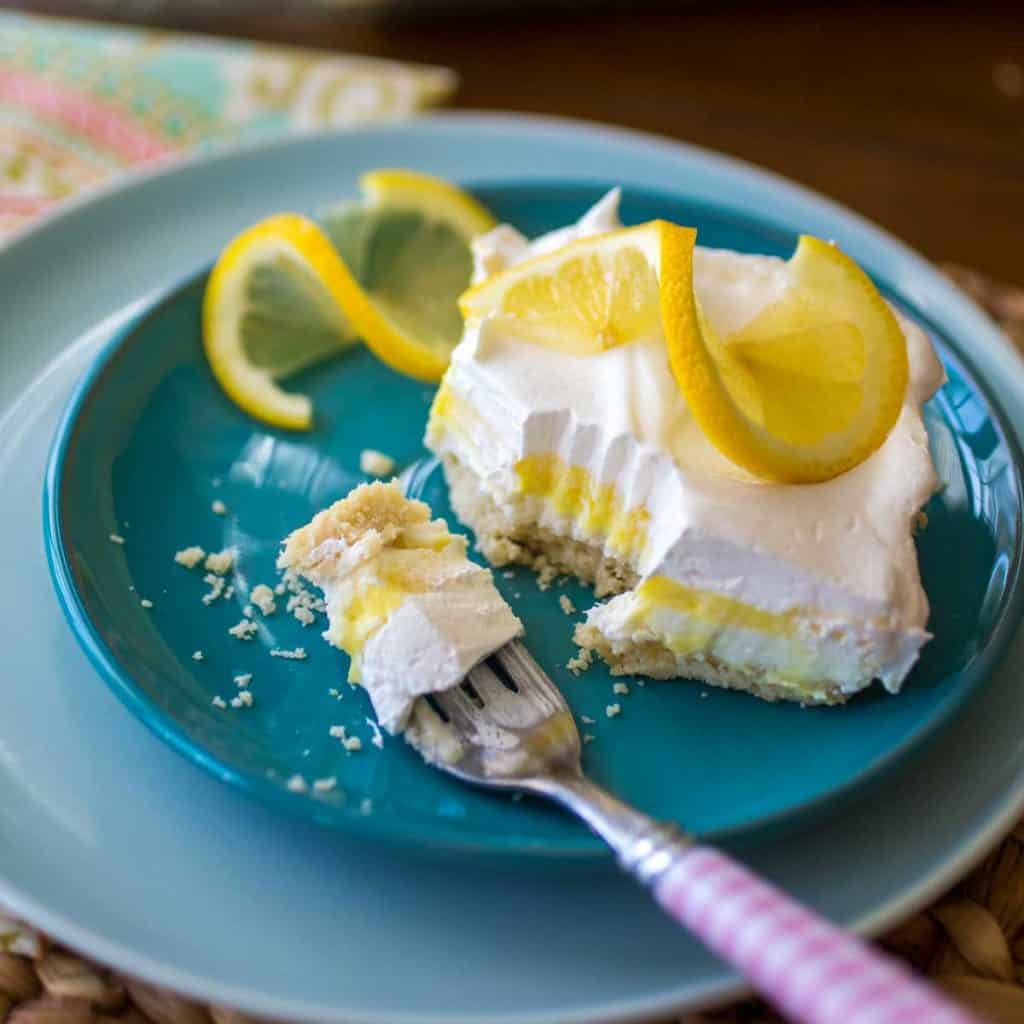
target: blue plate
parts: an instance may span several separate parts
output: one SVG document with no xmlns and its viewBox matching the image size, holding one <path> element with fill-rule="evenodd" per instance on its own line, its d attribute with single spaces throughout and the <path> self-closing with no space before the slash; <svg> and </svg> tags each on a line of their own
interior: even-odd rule
<svg viewBox="0 0 1024 1024">
<path fill-rule="evenodd" d="M 669 188 L 703 202 L 725 203 L 840 242 L 961 353 L 1006 411 L 1012 438 L 1024 438 L 1024 374 L 1018 354 L 982 313 L 921 258 L 856 215 L 777 177 L 706 151 L 619 130 L 532 117 L 448 113 L 391 125 L 276 142 L 145 175 L 71 207 L 0 251 L 0 493 L 0 634 L 4 643 L 4 682 L 0 689 L 0 903 L 76 949 L 139 977 L 268 1019 L 358 1024 L 575 1024 L 659 1019 L 739 994 L 738 979 L 672 923 L 611 863 L 514 859 L 422 857 L 281 814 L 210 776 L 154 738 L 103 684 L 63 619 L 49 578 L 39 524 L 39 500 L 51 441 L 69 396 L 95 357 L 169 286 L 207 267 L 229 238 L 277 207 L 309 211 L 356 192 L 359 173 L 375 166 L 408 166 L 466 181 L 621 181 L 634 194 Z M 1020 684 L 1024 630 L 1018 627 L 1011 649 L 936 738 L 884 774 L 884 783 L 772 836 L 760 831 L 737 849 L 751 866 L 840 924 L 876 934 L 943 893 L 1024 813 L 1024 689 Z M 693 766 L 681 750 L 673 783 L 680 790 L 694 786 Z M 94 515 L 103 491 L 90 490 L 82 514 Z M 984 439 L 984 425 L 965 419 L 964 433 Z M 996 462 L 976 463 L 981 479 Z M 817 760 L 796 767 L 812 775 Z"/>
<path fill-rule="evenodd" d="M 548 807 L 472 790 L 427 767 L 402 742 L 388 738 L 381 752 L 371 747 L 366 694 L 343 685 L 348 660 L 283 612 L 263 619 L 258 637 L 244 643 L 229 636 L 252 585 L 275 581 L 274 561 L 281 537 L 362 481 L 358 453 L 369 446 L 389 452 L 412 474 L 413 490 L 453 523 L 441 474 L 425 464 L 421 438 L 433 389 L 393 373 L 361 348 L 295 379 L 294 386 L 314 396 L 317 428 L 306 436 L 267 429 L 230 404 L 212 379 L 202 352 L 199 325 L 205 273 L 170 292 L 113 341 L 78 388 L 57 433 L 47 478 L 46 533 L 52 571 L 65 612 L 85 649 L 119 697 L 160 736 L 216 775 L 258 797 L 322 823 L 407 843 L 503 853 L 590 854 L 603 848 L 578 825 Z M 930 331 L 945 360 L 950 381 L 927 409 L 929 433 L 944 488 L 927 506 L 929 526 L 917 537 L 922 573 L 931 602 L 934 637 L 898 699 L 875 689 L 841 708 L 806 709 L 688 684 L 632 684 L 621 718 L 605 718 L 613 680 L 601 665 L 577 679 L 563 667 L 572 656 L 571 625 L 557 603 L 561 592 L 585 610 L 593 595 L 580 585 L 542 593 L 525 570 L 496 581 L 527 627 L 528 643 L 596 737 L 583 756 L 588 773 L 643 809 L 711 837 L 784 824 L 879 775 L 936 728 L 985 678 L 1020 615 L 1021 497 L 1016 454 L 993 403 L 953 351 L 952 344 L 892 282 L 881 279 L 881 288 Z M 662 217 L 698 227 L 702 244 L 788 256 L 799 230 L 678 194 L 627 188 L 622 209 L 627 224 Z M 477 183 L 474 191 L 498 216 L 532 235 L 573 221 L 613 183 Z M 240 551 L 234 597 L 204 606 L 202 571 L 190 572 L 173 562 L 174 551 L 192 544 Z M 233 674 L 252 673 L 253 709 L 219 710 L 210 700 L 234 696 Z M 285 783 L 296 772 L 308 779 L 336 776 L 339 788 L 324 794 L 292 794 Z M 334 723 L 363 738 L 363 752 L 351 756 L 327 733 Z M 271 658 L 268 650 L 302 646 L 309 652 L 304 662 Z M 218 498 L 229 507 L 227 517 L 210 511 Z"/>
</svg>

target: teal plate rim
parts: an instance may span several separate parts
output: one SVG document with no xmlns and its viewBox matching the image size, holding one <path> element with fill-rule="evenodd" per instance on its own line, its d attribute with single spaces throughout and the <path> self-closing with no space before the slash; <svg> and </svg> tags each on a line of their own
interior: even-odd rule
<svg viewBox="0 0 1024 1024">
<path fill-rule="evenodd" d="M 378 823 L 374 816 L 343 812 L 296 795 L 262 775 L 238 769 L 212 753 L 194 739 L 136 685 L 88 611 L 75 581 L 63 524 L 65 467 L 74 447 L 81 415 L 104 378 L 136 336 L 186 289 L 208 274 L 212 265 L 206 265 L 152 295 L 143 308 L 111 337 L 73 388 L 55 432 L 47 461 L 43 489 L 43 537 L 47 563 L 61 609 L 85 654 L 111 691 L 147 728 L 180 755 L 241 792 L 286 813 L 353 836 L 369 838 L 397 848 L 410 849 L 412 842 L 423 853 L 558 860 L 608 859 L 611 855 L 604 843 L 589 834 L 551 848 L 493 846 L 468 840 L 464 832 L 435 821 L 428 836 L 415 826 Z M 997 615 L 983 648 L 961 672 L 970 679 L 942 701 L 919 727 L 861 771 L 819 795 L 738 825 L 701 832 L 702 840 L 719 843 L 746 843 L 760 834 L 785 831 L 807 823 L 865 791 L 908 758 L 920 752 L 939 735 L 1001 660 L 1024 614 L 1024 488 L 1022 484 L 1023 452 L 998 398 L 983 382 L 971 359 L 954 340 L 937 343 L 943 362 L 953 364 L 987 406 L 1001 446 L 1008 450 L 1020 525 Z M 776 221 L 731 205 L 693 199 L 720 218 L 755 226 L 767 234 L 790 236 L 793 231 Z M 540 191 L 600 186 L 592 180 L 487 180 L 462 182 L 469 191 L 527 186 Z M 871 273 L 880 290 L 934 335 L 941 332 L 934 323 L 880 274 Z M 685 194 L 644 187 L 646 197 L 686 198 Z"/>
</svg>

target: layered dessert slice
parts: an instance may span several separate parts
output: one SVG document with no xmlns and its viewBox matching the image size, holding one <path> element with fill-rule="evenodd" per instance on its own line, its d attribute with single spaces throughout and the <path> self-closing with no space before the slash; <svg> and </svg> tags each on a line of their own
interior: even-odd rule
<svg viewBox="0 0 1024 1024">
<path fill-rule="evenodd" d="M 891 692 L 898 691 L 927 639 L 928 604 L 920 580 L 913 537 L 921 508 L 938 484 L 920 411 L 945 378 L 926 333 L 885 305 L 861 271 L 824 243 L 806 239 L 792 260 L 698 248 L 666 298 L 666 248 L 653 250 L 642 230 L 621 231 L 613 192 L 577 224 L 531 242 L 505 225 L 475 243 L 477 281 L 502 283 L 501 300 L 491 312 L 470 292 L 465 332 L 433 404 L 425 442 L 443 463 L 453 506 L 491 564 L 525 563 L 548 578 L 561 572 L 593 583 L 600 598 L 577 631 L 577 642 L 600 653 L 616 673 L 689 678 L 807 704 L 840 702 L 877 679 Z M 696 355 L 680 346 L 665 322 L 689 301 L 704 346 Z M 603 325 L 589 348 L 573 340 L 581 316 Z M 568 253 L 548 279 L 532 269 L 554 253 Z M 564 291 L 577 306 L 572 323 L 553 314 Z M 725 411 L 723 395 L 750 415 Z M 592 310 L 579 288 L 594 288 Z"/>
<path fill-rule="evenodd" d="M 522 632 L 522 625 L 496 590 L 490 571 L 466 558 L 466 538 L 451 534 L 443 520 L 431 520 L 428 505 L 404 498 L 398 482 L 363 484 L 287 537 L 278 564 L 280 569 L 303 576 L 324 591 L 329 625 L 324 637 L 351 657 L 349 681 L 366 687 L 382 727 L 395 734 L 406 726 L 417 697 L 450 689 L 461 682 L 473 666 Z"/>
</svg>

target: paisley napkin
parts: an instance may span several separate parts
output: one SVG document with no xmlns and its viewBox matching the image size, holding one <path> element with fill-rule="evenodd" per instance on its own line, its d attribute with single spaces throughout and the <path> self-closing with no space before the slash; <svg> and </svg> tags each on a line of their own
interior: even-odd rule
<svg viewBox="0 0 1024 1024">
<path fill-rule="evenodd" d="M 190 151 L 256 137 L 402 117 L 445 99 L 455 89 L 455 75 L 446 69 L 307 50 L 36 17 L 0 12 L 0 244 L 59 202 L 137 165 L 176 158 Z"/>
</svg>

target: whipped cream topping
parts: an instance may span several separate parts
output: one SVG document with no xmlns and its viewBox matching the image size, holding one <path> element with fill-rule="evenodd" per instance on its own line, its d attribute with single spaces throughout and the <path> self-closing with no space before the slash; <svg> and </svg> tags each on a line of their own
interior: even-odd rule
<svg viewBox="0 0 1024 1024">
<path fill-rule="evenodd" d="M 457 686 L 477 663 L 523 632 L 521 624 L 496 589 L 490 571 L 467 559 L 465 538 L 450 534 L 442 520 L 429 521 L 429 509 L 421 502 L 405 500 L 397 483 L 363 485 L 287 538 L 278 566 L 306 577 L 323 590 L 330 624 L 324 638 L 348 652 L 358 666 L 359 681 L 369 694 L 381 726 L 393 734 L 403 730 L 416 698 Z"/>
<path fill-rule="evenodd" d="M 474 666 L 524 631 L 521 624 L 495 588 L 489 572 L 466 561 L 464 566 L 440 572 L 436 589 L 430 593 L 409 595 L 367 641 L 361 655 L 361 684 L 367 689 L 381 725 L 392 734 L 402 731 L 417 697 L 443 691 L 460 684 Z M 329 608 L 336 589 L 329 584 L 325 588 Z"/>
<path fill-rule="evenodd" d="M 707 589 L 773 612 L 802 610 L 907 634 L 879 671 L 887 685 L 898 686 L 925 639 L 928 603 L 920 583 L 912 534 L 918 511 L 938 485 L 920 409 L 945 379 L 943 370 L 924 331 L 897 313 L 908 347 L 910 382 L 901 415 L 884 444 L 862 464 L 830 481 L 809 485 L 777 484 L 755 479 L 723 457 L 699 430 L 674 380 L 662 336 L 646 338 L 593 355 L 573 356 L 518 339 L 508 319 L 471 324 L 454 353 L 445 386 L 457 400 L 477 411 L 472 444 L 452 431 L 442 432 L 435 449 L 452 451 L 475 472 L 499 507 L 512 508 L 517 486 L 515 464 L 530 455 L 553 454 L 568 465 L 584 467 L 596 482 L 613 484 L 627 508 L 644 507 L 649 517 L 648 540 L 637 568 L 641 578 L 665 576 L 693 589 Z M 712 326 L 722 335 L 737 331 L 786 291 L 788 265 L 778 258 L 699 248 L 694 257 L 695 292 Z M 512 228 L 503 225 L 474 243 L 477 278 L 573 240 L 620 227 L 617 190 L 608 194 L 576 224 L 530 242 Z"/>
</svg>

